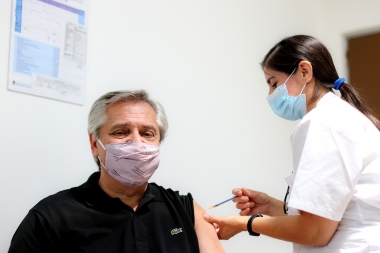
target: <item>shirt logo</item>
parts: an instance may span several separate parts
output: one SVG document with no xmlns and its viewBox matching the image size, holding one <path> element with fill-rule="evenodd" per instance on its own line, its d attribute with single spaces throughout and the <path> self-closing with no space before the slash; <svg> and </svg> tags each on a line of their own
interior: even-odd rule
<svg viewBox="0 0 380 253">
<path fill-rule="evenodd" d="M 175 235 L 179 233 L 183 232 L 182 229 L 183 228 L 176 228 L 172 230 L 171 231 L 171 235 Z"/>
</svg>

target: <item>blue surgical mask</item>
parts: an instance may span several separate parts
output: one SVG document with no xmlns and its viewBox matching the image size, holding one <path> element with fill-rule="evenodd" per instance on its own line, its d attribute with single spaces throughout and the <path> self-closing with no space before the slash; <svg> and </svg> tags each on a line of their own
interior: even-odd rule
<svg viewBox="0 0 380 253">
<path fill-rule="evenodd" d="M 273 111 L 276 115 L 285 119 L 294 121 L 300 119 L 302 119 L 305 114 L 306 116 L 306 94 L 301 94 L 306 84 L 303 87 L 300 93 L 297 97 L 293 97 L 288 95 L 288 91 L 286 85 L 286 83 L 292 75 L 296 69 L 293 70 L 293 71 L 285 82 L 285 83 L 276 88 L 273 93 L 268 96 L 267 100 Z"/>
</svg>

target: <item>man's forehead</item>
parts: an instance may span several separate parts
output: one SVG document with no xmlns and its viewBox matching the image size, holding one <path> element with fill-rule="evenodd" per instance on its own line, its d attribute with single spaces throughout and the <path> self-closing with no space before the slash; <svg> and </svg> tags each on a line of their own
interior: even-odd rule
<svg viewBox="0 0 380 253">
<path fill-rule="evenodd" d="M 131 111 L 131 112 L 135 111 L 139 111 L 143 112 L 156 114 L 153 107 L 148 103 L 144 101 L 118 101 L 108 105 L 106 109 L 107 112 L 113 112 L 119 110 Z"/>
<path fill-rule="evenodd" d="M 142 101 L 121 101 L 109 105 L 106 111 L 107 117 L 107 121 L 116 121 L 132 119 L 145 119 L 146 121 L 150 121 L 156 125 L 157 125 L 156 120 L 156 114 L 153 108 L 149 103 Z"/>
</svg>

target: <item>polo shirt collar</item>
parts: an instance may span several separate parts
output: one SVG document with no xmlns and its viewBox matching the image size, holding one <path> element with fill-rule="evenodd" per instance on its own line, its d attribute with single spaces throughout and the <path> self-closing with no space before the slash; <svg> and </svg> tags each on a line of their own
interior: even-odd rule
<svg viewBox="0 0 380 253">
<path fill-rule="evenodd" d="M 109 196 L 102 190 L 98 184 L 100 177 L 100 172 L 94 172 L 89 178 L 86 182 L 77 188 L 78 192 L 80 196 L 88 207 L 90 207 L 106 211 L 116 211 L 122 209 L 128 209 L 132 211 L 134 210 L 127 205 L 122 202 L 119 198 L 113 198 Z M 143 206 L 147 203 L 151 201 L 163 201 L 160 192 L 153 187 L 149 184 L 136 210 L 137 211 Z"/>
</svg>

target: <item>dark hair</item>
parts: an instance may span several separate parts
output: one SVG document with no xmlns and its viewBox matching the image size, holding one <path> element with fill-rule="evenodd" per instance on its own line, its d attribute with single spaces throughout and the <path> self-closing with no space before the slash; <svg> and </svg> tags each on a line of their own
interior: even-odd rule
<svg viewBox="0 0 380 253">
<path fill-rule="evenodd" d="M 262 69 L 264 67 L 290 74 L 298 65 L 302 61 L 308 61 L 312 64 L 313 70 L 313 75 L 316 79 L 316 83 L 312 97 L 309 102 L 310 103 L 314 102 L 320 97 L 322 88 L 332 90 L 333 84 L 339 77 L 330 54 L 326 47 L 318 40 L 312 36 L 304 35 L 296 35 L 284 39 L 277 43 L 265 56 L 261 64 Z M 358 92 L 350 85 L 345 83 L 340 87 L 341 98 L 346 101 L 361 112 L 372 121 L 375 126 L 380 130 L 380 122 L 376 117 L 372 115 L 371 111 L 363 102 Z"/>
</svg>

